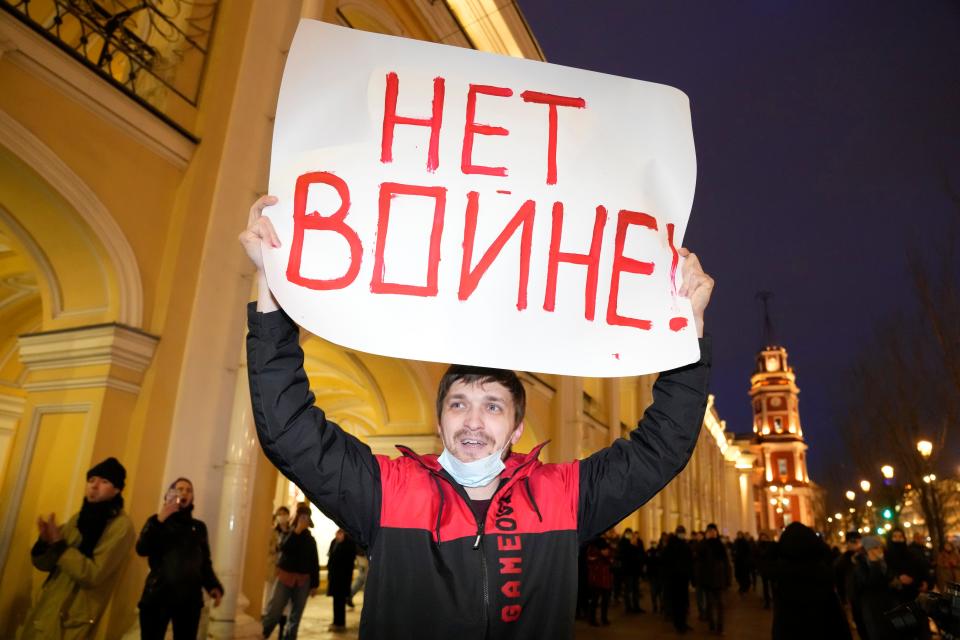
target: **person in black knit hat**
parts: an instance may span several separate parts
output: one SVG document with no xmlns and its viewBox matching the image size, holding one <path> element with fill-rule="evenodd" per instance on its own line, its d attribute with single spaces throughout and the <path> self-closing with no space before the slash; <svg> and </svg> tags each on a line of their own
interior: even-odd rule
<svg viewBox="0 0 960 640">
<path fill-rule="evenodd" d="M 192 482 L 185 478 L 178 478 L 169 487 L 161 510 L 147 520 L 136 543 L 137 554 L 148 558 L 150 569 L 139 604 L 141 636 L 144 640 L 163 639 L 172 620 L 174 640 L 196 639 L 203 603 L 202 591 L 206 590 L 214 602 L 214 606 L 219 606 L 223 593 L 223 588 L 213 570 L 206 526 L 203 522 L 192 517 L 194 493 Z"/>
<path fill-rule="evenodd" d="M 31 550 L 32 562 L 36 568 L 49 574 L 34 605 L 27 614 L 20 638 L 29 640 L 53 638 L 67 640 L 78 640 L 95 637 L 101 616 L 106 607 L 134 541 L 134 530 L 130 518 L 123 510 L 122 491 L 127 473 L 117 458 L 109 457 L 87 471 L 84 500 L 80 511 L 61 526 L 57 524 L 55 514 L 38 518 L 39 538 Z"/>
</svg>

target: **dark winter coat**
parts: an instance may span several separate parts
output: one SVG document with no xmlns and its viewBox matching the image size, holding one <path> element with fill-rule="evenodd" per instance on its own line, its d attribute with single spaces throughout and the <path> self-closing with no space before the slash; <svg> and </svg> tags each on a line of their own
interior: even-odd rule
<svg viewBox="0 0 960 640">
<path fill-rule="evenodd" d="M 349 597 L 351 592 L 352 577 L 357 551 L 356 545 L 348 536 L 340 542 L 333 540 L 330 545 L 328 553 L 328 578 L 327 595 L 337 597 Z"/>
<path fill-rule="evenodd" d="M 578 547 L 635 511 L 684 468 L 695 446 L 706 408 L 710 355 L 709 340 L 701 341 L 701 362 L 661 374 L 653 389 L 654 400 L 635 431 L 585 460 L 546 465 L 537 459 L 543 444 L 528 454 L 510 454 L 485 518 L 475 517 L 466 490 L 441 468 L 436 455 L 418 455 L 402 446 L 399 459 L 373 455 L 369 447 L 328 420 L 315 403 L 304 368 L 298 328 L 283 312 L 261 313 L 249 306 L 248 365 L 253 410 L 258 436 L 268 458 L 304 491 L 307 497 L 369 551 L 370 565 L 360 626 L 360 638 L 454 638 L 458 640 L 547 637 L 557 640 L 573 637 Z"/>
<path fill-rule="evenodd" d="M 689 543 L 678 537 L 671 535 L 666 544 L 660 558 L 660 578 L 665 585 L 687 585 L 692 580 L 694 567 L 693 562 L 693 553 Z"/>
<path fill-rule="evenodd" d="M 799 523 L 791 523 L 782 534 L 777 547 L 777 555 L 772 576 L 775 586 L 772 640 L 806 640 L 814 637 L 820 640 L 851 640 L 849 625 L 839 599 L 834 588 L 834 576 L 829 547 L 823 543 L 813 530 Z"/>
<path fill-rule="evenodd" d="M 587 553 L 588 585 L 590 589 L 601 590 L 612 590 L 613 584 L 613 574 L 612 569 L 613 561 L 611 548 L 603 538 L 596 538 L 587 545 Z"/>
<path fill-rule="evenodd" d="M 292 530 L 282 537 L 279 546 L 279 554 L 277 562 L 277 568 L 291 573 L 304 574 L 310 576 L 310 588 L 315 589 L 319 587 L 319 573 L 320 569 L 316 542 L 307 528 L 299 534 Z"/>
<path fill-rule="evenodd" d="M 706 538 L 699 543 L 696 561 L 697 586 L 705 589 L 716 590 L 726 589 L 731 585 L 731 578 L 730 563 L 726 548 L 720 538 Z"/>
<path fill-rule="evenodd" d="M 143 606 L 203 606 L 202 590 L 209 592 L 216 588 L 222 592 L 222 586 L 213 571 L 206 527 L 202 521 L 193 518 L 188 510 L 181 510 L 171 515 L 161 523 L 155 514 L 147 520 L 136 543 L 136 550 L 139 555 L 147 557 L 150 569 L 139 604 Z"/>
<path fill-rule="evenodd" d="M 859 607 L 860 615 L 870 640 L 896 640 L 899 636 L 885 613 L 897 606 L 896 592 L 892 585 L 896 583 L 897 579 L 884 560 L 869 562 L 865 554 L 858 554 L 854 557 L 853 582 L 853 602 Z"/>
<path fill-rule="evenodd" d="M 889 572 L 895 577 L 907 575 L 914 581 L 908 585 L 901 584 L 895 594 L 899 603 L 911 602 L 915 600 L 920 590 L 921 582 L 927 578 L 927 573 L 922 562 L 909 548 L 906 542 L 891 543 L 887 545 L 884 557 Z"/>
<path fill-rule="evenodd" d="M 629 577 L 638 577 L 642 574 L 644 555 L 643 547 L 635 545 L 628 539 L 624 537 L 618 541 L 618 557 L 620 561 L 623 575 Z"/>
</svg>

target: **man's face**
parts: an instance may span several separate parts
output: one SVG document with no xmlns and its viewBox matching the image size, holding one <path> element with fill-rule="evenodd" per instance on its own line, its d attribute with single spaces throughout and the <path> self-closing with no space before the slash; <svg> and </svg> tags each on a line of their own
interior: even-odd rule
<svg viewBox="0 0 960 640">
<path fill-rule="evenodd" d="M 872 548 L 867 551 L 868 560 L 874 562 L 881 561 L 884 557 L 884 547 L 878 547 Z"/>
<path fill-rule="evenodd" d="M 515 412 L 513 399 L 507 388 L 498 382 L 467 384 L 459 380 L 451 386 L 443 403 L 438 431 L 445 447 L 453 456 L 462 462 L 469 462 L 486 457 L 499 450 L 509 448 L 521 438 L 524 423 L 514 426 Z"/>
<path fill-rule="evenodd" d="M 905 537 L 902 531 L 894 531 L 891 536 L 891 541 L 895 543 L 901 543 L 905 542 Z"/>
<path fill-rule="evenodd" d="M 708 528 L 705 533 L 705 537 L 708 539 L 716 539 L 719 535 L 717 530 L 712 528 Z"/>
<path fill-rule="evenodd" d="M 862 543 L 860 539 L 852 539 L 847 542 L 847 550 L 855 553 L 860 551 L 862 547 Z"/>
<path fill-rule="evenodd" d="M 85 490 L 85 496 L 88 502 L 95 503 L 110 501 L 121 491 L 114 486 L 112 482 L 104 478 L 95 475 L 88 478 Z"/>
</svg>

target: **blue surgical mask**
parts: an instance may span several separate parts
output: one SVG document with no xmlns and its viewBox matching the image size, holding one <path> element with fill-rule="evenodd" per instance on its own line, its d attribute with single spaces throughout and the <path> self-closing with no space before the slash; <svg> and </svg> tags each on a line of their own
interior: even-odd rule
<svg viewBox="0 0 960 640">
<path fill-rule="evenodd" d="M 503 461 L 501 457 L 503 449 L 497 451 L 484 458 L 470 462 L 463 462 L 455 458 L 445 447 L 438 459 L 439 463 L 457 483 L 464 487 L 474 488 L 486 486 L 496 479 L 505 468 Z"/>
</svg>

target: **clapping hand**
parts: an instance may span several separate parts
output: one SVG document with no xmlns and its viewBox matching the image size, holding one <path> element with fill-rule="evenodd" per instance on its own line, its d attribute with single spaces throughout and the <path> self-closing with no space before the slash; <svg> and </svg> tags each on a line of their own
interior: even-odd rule
<svg viewBox="0 0 960 640">
<path fill-rule="evenodd" d="M 49 518 L 45 520 L 43 517 L 38 517 L 37 524 L 38 522 L 39 538 L 48 544 L 53 544 L 61 540 L 62 536 L 58 525 L 57 525 L 54 513 L 50 513 Z"/>
</svg>

